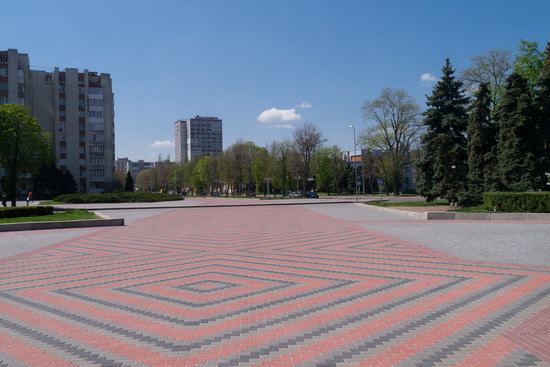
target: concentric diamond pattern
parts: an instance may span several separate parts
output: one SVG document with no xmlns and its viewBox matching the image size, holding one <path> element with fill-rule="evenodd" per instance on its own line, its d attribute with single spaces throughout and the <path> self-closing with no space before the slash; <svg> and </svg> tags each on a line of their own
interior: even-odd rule
<svg viewBox="0 0 550 367">
<path fill-rule="evenodd" d="M 100 230 L 66 242 L 10 258 L 0 263 L 0 366 L 67 366 L 88 365 L 111 366 L 316 366 L 549 366 L 550 268 L 476 262 L 453 257 L 300 207 L 267 207 L 210 208 L 175 210 L 119 228 Z"/>
</svg>

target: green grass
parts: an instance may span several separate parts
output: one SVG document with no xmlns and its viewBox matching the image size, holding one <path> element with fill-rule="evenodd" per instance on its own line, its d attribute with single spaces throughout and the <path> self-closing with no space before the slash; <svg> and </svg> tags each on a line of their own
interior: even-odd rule
<svg viewBox="0 0 550 367">
<path fill-rule="evenodd" d="M 51 200 L 40 200 L 38 204 L 36 205 L 42 206 L 46 206 L 60 204 L 64 204 L 63 202 L 59 202 Z"/>
<path fill-rule="evenodd" d="M 436 200 L 431 202 L 421 201 L 398 201 L 400 202 L 392 201 L 370 201 L 365 204 L 383 207 L 417 207 L 440 206 L 444 206 L 449 205 L 448 200 Z"/>
<path fill-rule="evenodd" d="M 483 207 L 483 205 L 479 205 L 481 206 L 466 207 L 455 209 L 450 210 L 450 212 L 469 213 L 490 213 L 493 211 L 488 210 Z"/>
<path fill-rule="evenodd" d="M 62 221 L 76 220 L 93 219 L 97 219 L 99 218 L 95 213 L 84 210 L 69 210 L 65 211 L 48 215 L 36 216 L 21 217 L 13 218 L 6 218 L 0 219 L 0 224 L 11 223 L 34 222 Z"/>
</svg>

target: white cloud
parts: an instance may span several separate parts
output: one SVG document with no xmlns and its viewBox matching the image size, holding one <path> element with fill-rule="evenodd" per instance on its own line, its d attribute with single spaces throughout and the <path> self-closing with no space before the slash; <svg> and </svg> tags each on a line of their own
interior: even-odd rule
<svg viewBox="0 0 550 367">
<path fill-rule="evenodd" d="M 437 79 L 433 74 L 429 73 L 423 73 L 420 77 L 420 81 L 423 82 L 433 82 L 437 80 Z"/>
<path fill-rule="evenodd" d="M 296 104 L 296 108 L 308 109 L 312 107 L 312 104 L 309 102 L 305 101 L 301 103 L 297 105 Z"/>
<path fill-rule="evenodd" d="M 276 124 L 272 126 L 276 128 L 291 129 L 295 129 L 295 126 L 288 124 Z"/>
<path fill-rule="evenodd" d="M 162 140 L 157 140 L 150 144 L 149 143 L 149 147 L 154 148 L 171 148 L 175 147 L 175 143 L 169 140 L 165 140 L 161 141 Z"/>
<path fill-rule="evenodd" d="M 264 123 L 287 122 L 294 121 L 298 121 L 302 119 L 301 115 L 296 112 L 295 108 L 289 109 L 282 109 L 272 108 L 263 111 L 257 118 L 258 121 Z"/>
</svg>

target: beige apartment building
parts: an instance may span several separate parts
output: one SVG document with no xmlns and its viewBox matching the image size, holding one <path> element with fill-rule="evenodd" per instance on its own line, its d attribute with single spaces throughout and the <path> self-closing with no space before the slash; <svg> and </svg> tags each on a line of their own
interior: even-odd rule
<svg viewBox="0 0 550 367">
<path fill-rule="evenodd" d="M 112 184 L 115 156 L 114 113 L 114 102 L 112 90 L 112 81 L 109 74 L 95 72 L 87 70 L 80 71 L 74 68 L 60 69 L 56 67 L 52 71 L 30 70 L 28 54 L 19 53 L 14 48 L 6 51 L 0 51 L 0 103 L 9 103 L 26 105 L 45 130 L 51 133 L 54 143 L 56 162 L 59 168 L 69 170 L 75 179 L 80 192 L 102 192 Z"/>
</svg>

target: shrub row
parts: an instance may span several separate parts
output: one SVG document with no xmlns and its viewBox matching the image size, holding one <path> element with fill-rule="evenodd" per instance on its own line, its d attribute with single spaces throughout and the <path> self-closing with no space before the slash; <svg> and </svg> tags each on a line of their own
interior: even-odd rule
<svg viewBox="0 0 550 367">
<path fill-rule="evenodd" d="M 86 193 L 68 194 L 60 195 L 54 198 L 54 201 L 66 203 L 113 203 L 136 202 L 155 202 L 166 201 L 183 200 L 182 195 L 162 193 L 138 192 L 119 192 L 117 193 Z"/>
<path fill-rule="evenodd" d="M 41 216 L 46 215 L 53 214 L 53 206 L 31 206 L 29 207 L 14 207 L 0 208 L 0 218 L 12 218 L 34 216 Z"/>
<path fill-rule="evenodd" d="M 496 207 L 496 212 L 519 212 L 542 213 L 550 213 L 550 192 L 488 192 L 484 194 L 484 205 L 485 209 L 493 211 Z"/>
</svg>

